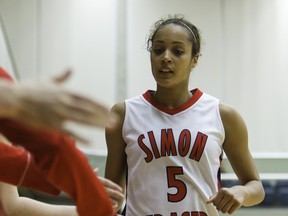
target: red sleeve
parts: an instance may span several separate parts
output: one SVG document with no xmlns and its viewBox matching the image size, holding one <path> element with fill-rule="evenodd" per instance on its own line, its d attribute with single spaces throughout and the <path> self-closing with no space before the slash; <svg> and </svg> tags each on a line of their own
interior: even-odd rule
<svg viewBox="0 0 288 216">
<path fill-rule="evenodd" d="M 28 128 L 23 125 L 7 120 L 2 119 L 0 122 L 0 130 L 8 139 L 14 143 L 22 145 L 27 150 L 33 154 L 37 165 L 46 175 L 47 179 L 54 185 L 68 194 L 74 199 L 80 216 L 108 216 L 113 215 L 113 211 L 112 204 L 105 189 L 100 181 L 96 176 L 85 155 L 76 148 L 75 143 L 71 138 L 62 135 L 58 133 L 44 131 L 37 129 Z"/>
<path fill-rule="evenodd" d="M 61 192 L 47 181 L 46 177 L 39 169 L 35 164 L 33 156 L 28 152 L 24 150 L 17 147 L 8 145 L 0 142 L 0 150 L 1 154 L 0 161 L 0 180 L 7 183 L 19 186 L 22 186 L 33 189 L 48 193 L 53 195 L 57 195 Z"/>
<path fill-rule="evenodd" d="M 34 157 L 37 167 L 46 174 L 47 179 L 54 185 L 68 194 L 75 200 L 78 212 L 80 216 L 105 216 L 116 215 L 113 211 L 111 202 L 102 184 L 94 173 L 86 157 L 75 147 L 75 143 L 70 139 L 59 134 L 46 132 L 26 127 L 10 120 L 0 119 L 0 132 L 4 134 L 12 143 L 18 144 L 24 146 Z M 0 66 L 0 76 L 8 79 L 12 81 L 12 77 L 4 70 Z M 32 173 L 26 176 L 33 176 L 34 172 L 33 169 L 27 171 Z M 17 175 L 16 170 L 13 175 Z"/>
<path fill-rule="evenodd" d="M 13 79 L 4 69 L 0 67 L 0 78 L 4 78 L 9 80 L 12 81 L 13 81 Z"/>
<path fill-rule="evenodd" d="M 0 150 L 1 154 L 0 161 L 0 169 L 1 173 L 0 176 L 0 180 L 7 183 L 15 185 L 18 185 L 21 180 L 22 177 L 28 164 L 28 152 L 25 151 L 16 147 L 7 145 L 7 144 L 0 142 Z"/>
</svg>

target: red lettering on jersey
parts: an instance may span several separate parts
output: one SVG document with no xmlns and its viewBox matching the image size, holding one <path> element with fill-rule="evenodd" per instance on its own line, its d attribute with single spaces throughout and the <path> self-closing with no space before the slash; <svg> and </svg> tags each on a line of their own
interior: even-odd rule
<svg viewBox="0 0 288 216">
<path fill-rule="evenodd" d="M 191 213 L 187 211 L 184 212 L 180 215 L 183 216 L 208 216 L 206 213 L 197 211 L 192 211 Z M 169 215 L 172 216 L 178 216 L 176 212 L 173 212 Z M 159 215 L 157 214 L 153 216 Z"/>
<path fill-rule="evenodd" d="M 143 142 L 143 140 L 145 137 L 142 133 L 138 138 L 138 144 L 141 149 L 146 153 L 147 157 L 146 156 L 145 160 L 147 163 L 151 162 L 153 158 L 153 154 L 150 150 Z"/>
<path fill-rule="evenodd" d="M 199 162 L 200 159 L 203 153 L 207 140 L 208 136 L 200 132 L 198 132 L 195 140 L 194 145 L 190 154 L 189 158 L 195 160 Z"/>
<path fill-rule="evenodd" d="M 169 202 L 179 202 L 185 198 L 187 193 L 187 188 L 185 182 L 184 182 L 176 177 L 179 175 L 183 175 L 184 174 L 183 169 L 183 167 L 175 166 L 167 166 L 166 169 L 167 180 L 168 188 L 176 188 L 177 190 L 177 192 L 173 194 L 169 193 L 167 193 L 167 198 Z"/>
<path fill-rule="evenodd" d="M 148 134 L 150 142 L 154 155 L 156 159 L 160 157 L 160 155 L 159 151 L 157 147 L 157 143 L 156 143 L 153 131 L 149 131 Z"/>
<path fill-rule="evenodd" d="M 162 129 L 161 132 L 161 155 L 162 157 L 166 156 L 170 156 L 172 153 L 172 156 L 177 156 L 177 154 L 175 142 L 172 129 Z"/>
<path fill-rule="evenodd" d="M 191 216 L 209 216 L 207 214 L 203 212 L 193 211 L 192 213 L 191 211 Z"/>
<path fill-rule="evenodd" d="M 183 157 L 187 155 L 190 148 L 191 142 L 191 134 L 189 130 L 186 129 L 182 131 L 179 137 L 178 146 L 179 155 Z"/>
<path fill-rule="evenodd" d="M 161 143 L 157 147 L 157 143 L 153 131 L 147 132 L 151 148 L 151 150 L 143 141 L 145 138 L 144 133 L 139 136 L 137 141 L 139 146 L 146 154 L 145 161 L 148 163 L 152 161 L 154 156 L 157 160 L 157 158 L 169 156 L 177 156 L 179 153 L 179 156 L 184 157 L 188 154 L 189 150 L 190 150 L 192 137 L 190 131 L 187 129 L 182 130 L 179 136 L 178 142 L 178 146 L 176 146 L 173 130 L 171 129 L 161 129 Z M 199 162 L 205 148 L 207 142 L 208 136 L 200 132 L 198 132 L 189 156 L 190 159 L 194 160 Z M 161 155 L 160 153 L 161 150 Z"/>
<path fill-rule="evenodd" d="M 154 214 L 152 215 L 145 215 L 148 216 L 162 216 L 162 214 Z"/>
<path fill-rule="evenodd" d="M 180 216 L 190 216 L 190 212 L 186 212 L 182 213 L 182 215 Z"/>
</svg>

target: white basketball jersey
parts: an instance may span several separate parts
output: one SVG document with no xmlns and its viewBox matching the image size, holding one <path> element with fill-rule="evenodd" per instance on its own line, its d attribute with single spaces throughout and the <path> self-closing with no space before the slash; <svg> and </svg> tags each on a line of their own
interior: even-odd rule
<svg viewBox="0 0 288 216">
<path fill-rule="evenodd" d="M 224 130 L 219 111 L 219 100 L 195 88 L 192 98 L 188 101 L 175 109 L 171 109 L 155 101 L 152 96 L 153 91 L 148 91 L 142 95 L 126 100 L 125 101 L 126 111 L 123 129 L 123 136 L 127 145 L 126 149 L 128 169 L 127 174 L 127 187 L 126 216 L 215 216 L 219 214 L 216 208 L 211 204 L 206 204 L 207 199 L 218 191 L 219 187 L 219 172 L 222 154 L 222 144 L 224 140 Z"/>
</svg>

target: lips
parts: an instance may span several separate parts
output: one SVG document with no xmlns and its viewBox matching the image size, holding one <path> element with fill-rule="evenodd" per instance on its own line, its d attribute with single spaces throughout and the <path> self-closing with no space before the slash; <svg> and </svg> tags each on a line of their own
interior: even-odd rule
<svg viewBox="0 0 288 216">
<path fill-rule="evenodd" d="M 173 73 L 173 71 L 172 70 L 167 68 L 162 68 L 164 69 L 160 69 L 159 72 L 162 73 Z"/>
</svg>

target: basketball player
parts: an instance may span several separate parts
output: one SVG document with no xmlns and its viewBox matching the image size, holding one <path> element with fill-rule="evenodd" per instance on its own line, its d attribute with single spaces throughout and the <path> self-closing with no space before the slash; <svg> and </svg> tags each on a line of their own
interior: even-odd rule
<svg viewBox="0 0 288 216">
<path fill-rule="evenodd" d="M 157 84 L 156 90 L 149 90 L 143 94 L 114 105 L 113 112 L 117 112 L 121 117 L 115 127 L 106 129 L 106 137 L 108 149 L 108 154 L 105 177 L 122 186 L 127 185 L 126 192 L 126 204 L 123 214 L 127 216 L 215 216 L 219 215 L 219 211 L 231 214 L 242 206 L 251 206 L 256 205 L 264 199 L 264 191 L 248 147 L 247 129 L 243 120 L 239 113 L 231 107 L 222 103 L 216 98 L 198 89 L 188 90 L 188 84 L 191 71 L 196 67 L 200 54 L 201 39 L 198 29 L 192 24 L 179 15 L 168 19 L 157 21 L 147 43 L 150 54 L 152 73 Z M 224 150 L 241 184 L 230 188 L 220 188 L 219 181 L 221 160 Z"/>
<path fill-rule="evenodd" d="M 60 191 L 64 191 L 74 199 L 77 206 L 77 211 L 80 216 L 89 216 L 102 215 L 104 216 L 115 215 L 115 211 L 112 207 L 112 203 L 109 198 L 107 193 L 104 188 L 102 182 L 107 183 L 107 181 L 100 181 L 92 170 L 86 157 L 76 148 L 74 140 L 70 137 L 62 133 L 57 132 L 55 129 L 61 129 L 62 125 L 54 127 L 40 120 L 40 128 L 34 127 L 39 124 L 23 124 L 25 117 L 21 118 L 19 122 L 17 117 L 4 114 L 10 113 L 4 110 L 1 116 L 9 117 L 0 119 L 0 148 L 1 152 L 0 159 L 0 180 L 11 184 L 18 185 L 38 190 L 57 195 Z M 34 100 L 33 92 L 29 91 L 27 92 L 32 93 L 31 97 L 23 98 L 31 100 L 35 103 L 27 104 L 27 100 L 23 101 L 25 106 L 19 108 L 24 110 L 28 107 L 37 107 L 37 103 L 43 108 L 41 101 Z M 116 200 L 122 197 L 120 190 L 110 185 L 106 185 L 110 194 L 113 193 Z M 11 203 L 6 199 L 0 199 L 0 214 L 6 214 L 7 206 L 3 204 Z M 14 95 L 12 94 L 12 98 L 4 98 L 1 105 L 9 109 L 14 107 L 10 107 Z M 61 124 L 64 119 L 70 119 L 68 113 L 62 120 L 60 113 L 47 112 L 58 117 Z M 71 104 L 65 105 L 61 108 L 67 108 L 67 111 L 78 107 Z M 88 110 L 94 106 L 90 106 L 87 110 L 81 108 L 79 111 L 85 111 L 86 117 L 93 112 Z M 6 144 L 11 141 L 15 145 L 19 145 L 24 146 L 25 150 Z M 1 76 L 11 80 L 11 77 L 2 69 Z M 77 97 L 77 95 L 69 95 L 63 91 L 62 96 L 66 95 L 66 99 L 72 96 Z M 85 105 L 98 105 L 91 101 L 87 101 Z M 61 101 L 56 100 L 57 103 L 52 103 L 52 105 L 61 105 Z M 26 97 L 25 92 L 15 92 Z M 95 125 L 99 126 L 105 122 L 99 123 L 101 120 Z M 11 84 L 4 84 L 11 89 Z M 0 193 L 5 193 L 2 186 Z M 52 94 L 51 98 L 59 99 Z M 76 122 L 82 120 L 75 118 Z M 18 215 L 25 210 L 23 208 Z M 96 124 L 91 121 L 87 123 Z M 34 116 L 39 117 L 39 113 Z M 42 117 L 45 120 L 47 116 Z M 13 195 L 9 198 L 13 199 Z M 16 116 L 20 114 L 16 113 Z M 33 121 L 33 118 L 29 120 Z"/>
</svg>

